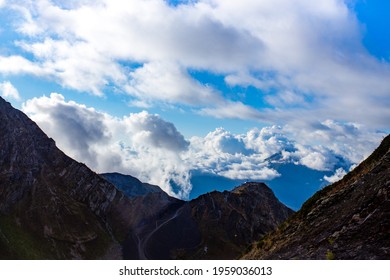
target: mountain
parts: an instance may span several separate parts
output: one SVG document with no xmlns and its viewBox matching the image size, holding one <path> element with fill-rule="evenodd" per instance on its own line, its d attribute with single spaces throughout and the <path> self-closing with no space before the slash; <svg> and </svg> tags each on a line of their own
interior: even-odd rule
<svg viewBox="0 0 390 280">
<path fill-rule="evenodd" d="M 119 190 L 123 192 L 126 196 L 131 197 L 143 196 L 149 193 L 153 193 L 164 192 L 160 187 L 146 183 L 142 183 L 141 181 L 134 177 L 129 175 L 125 175 L 118 173 L 102 173 L 104 174 L 99 174 L 111 183 Z"/>
<path fill-rule="evenodd" d="M 294 212 L 280 203 L 271 190 L 265 184 L 257 183 L 247 183 L 229 192 L 213 192 L 203 195 L 196 199 L 186 202 L 178 200 L 170 202 L 159 208 L 158 215 L 154 214 L 150 219 L 142 219 L 138 224 L 134 226 L 124 247 L 125 257 L 132 259 L 233 259 L 239 257 L 242 251 L 246 248 L 255 240 L 261 237 L 268 232 L 273 230 Z M 143 204 L 151 200 L 146 197 L 139 197 Z M 161 199 L 149 204 L 156 208 Z"/>
<path fill-rule="evenodd" d="M 390 134 L 382 142 L 372 155 L 341 180 L 319 191 L 305 203 L 299 211 L 291 217 L 275 231 L 269 233 L 257 242 L 250 251 L 243 256 L 244 259 L 390 259 L 390 138 Z"/>
<path fill-rule="evenodd" d="M 280 203 L 273 193 L 266 185 L 259 183 L 247 183 L 229 192 L 211 192 L 190 201 L 183 201 L 169 196 L 158 187 L 142 183 L 136 178 L 116 173 L 98 175 L 83 164 L 75 161 L 66 155 L 56 147 L 54 140 L 49 138 L 39 127 L 24 114 L 0 98 L 0 259 L 7 259 L 197 259 L 226 259 L 237 258 L 245 248 L 268 232 L 273 230 L 294 212 Z"/>
<path fill-rule="evenodd" d="M 255 240 L 263 236 L 274 229 L 294 213 L 291 209 L 282 204 L 275 196 L 272 190 L 263 183 L 248 182 L 230 191 L 218 192 L 213 192 L 203 195 L 189 203 L 191 210 L 192 216 L 198 225 L 202 238 L 200 246 L 190 254 L 184 254 L 185 258 L 204 259 L 234 259 L 238 257 L 245 248 Z"/>
<path fill-rule="evenodd" d="M 130 215 L 130 200 L 112 185 L 83 164 L 75 161 L 67 156 L 57 148 L 54 141 L 46 136 L 39 127 L 24 114 L 14 108 L 0 97 L 0 258 L 7 259 L 109 259 L 122 257 L 121 245 L 129 229 L 129 221 L 125 218 Z"/>
<path fill-rule="evenodd" d="M 334 170 L 328 171 L 322 171 L 314 170 L 302 165 L 286 161 L 280 161 L 278 162 L 269 162 L 269 167 L 277 171 L 281 176 L 271 179 L 273 180 L 263 181 L 270 187 L 281 202 L 294 210 L 299 210 L 303 203 L 318 191 L 329 183 L 324 180 L 324 176 L 331 176 L 334 174 Z M 220 191 L 231 190 L 236 186 L 240 185 L 246 182 L 247 180 L 230 179 L 219 175 L 197 171 L 191 171 L 191 183 L 193 187 L 190 194 L 190 199 L 194 199 L 205 193 L 210 192 L 215 190 Z M 348 166 L 337 165 L 335 169 L 341 167 L 348 171 Z M 276 156 L 271 158 L 275 159 Z"/>
</svg>

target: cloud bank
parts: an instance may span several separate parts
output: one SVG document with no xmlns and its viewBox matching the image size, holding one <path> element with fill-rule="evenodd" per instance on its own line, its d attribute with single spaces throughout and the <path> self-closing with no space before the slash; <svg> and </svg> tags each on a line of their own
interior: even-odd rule
<svg viewBox="0 0 390 280">
<path fill-rule="evenodd" d="M 172 123 L 163 120 L 160 116 L 143 111 L 118 118 L 72 101 L 66 101 L 61 94 L 53 93 L 48 97 L 33 98 L 23 103 L 23 110 L 51 137 L 56 141 L 58 146 L 75 159 L 85 163 L 97 172 L 109 172 L 116 171 L 135 176 L 143 181 L 159 185 L 170 194 L 184 199 L 188 198 L 192 187 L 190 183 L 191 171 L 197 170 L 226 177 L 232 179 L 264 181 L 273 179 L 280 176 L 273 163 L 295 163 L 315 170 L 330 171 L 336 170 L 334 175 L 323 178 L 330 183 L 345 175 L 344 169 L 335 169 L 342 163 L 347 169 L 367 157 L 385 135 L 351 123 L 339 123 L 329 120 L 309 127 L 273 126 L 260 129 L 254 128 L 243 134 L 233 134 L 220 127 L 204 136 L 185 139 Z"/>
</svg>

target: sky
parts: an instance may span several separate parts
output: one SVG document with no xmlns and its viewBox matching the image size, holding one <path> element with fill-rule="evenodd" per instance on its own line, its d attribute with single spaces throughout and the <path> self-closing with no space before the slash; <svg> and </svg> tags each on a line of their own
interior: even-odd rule
<svg viewBox="0 0 390 280">
<path fill-rule="evenodd" d="M 390 130 L 390 20 L 386 13 L 390 8 L 390 1 L 336 0 L 197 0 L 170 1 L 158 0 L 67 0 L 0 0 L 0 95 L 27 114 L 69 155 L 98 172 L 121 172 L 160 186 L 170 194 L 185 199 L 189 197 L 192 190 L 191 178 L 196 171 L 234 180 L 269 181 L 282 176 L 269 159 L 277 155 L 278 161 L 333 173 L 322 178 L 326 182 L 334 182 L 368 156 Z"/>
</svg>

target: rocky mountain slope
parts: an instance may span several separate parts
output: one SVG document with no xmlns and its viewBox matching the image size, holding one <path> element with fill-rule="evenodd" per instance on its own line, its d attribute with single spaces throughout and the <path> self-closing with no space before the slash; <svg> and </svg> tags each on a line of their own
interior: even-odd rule
<svg viewBox="0 0 390 280">
<path fill-rule="evenodd" d="M 390 136 L 387 136 L 370 157 L 339 181 L 325 188 L 317 193 L 302 206 L 301 210 L 284 223 L 275 231 L 270 233 L 257 242 L 253 247 L 243 258 L 248 259 L 390 259 Z"/>
<path fill-rule="evenodd" d="M 164 208 L 160 207 L 159 215 L 155 215 L 150 219 L 142 219 L 139 224 L 134 227 L 125 247 L 125 256 L 132 259 L 234 259 L 240 256 L 243 250 L 255 240 L 261 237 L 266 233 L 273 230 L 294 212 L 279 202 L 272 192 L 266 185 L 259 183 L 247 183 L 229 192 L 214 192 L 203 195 L 196 199 L 188 202 L 176 200 L 166 204 Z M 150 197 L 143 197 L 143 203 L 150 201 Z M 157 200 L 152 206 L 160 205 Z"/>
<path fill-rule="evenodd" d="M 130 215 L 130 200 L 100 176 L 91 171 L 88 167 L 71 159 L 57 148 L 54 141 L 46 136 L 37 125 L 21 112 L 13 108 L 0 97 L 0 258 L 13 259 L 77 259 L 122 258 L 122 253 L 120 244 L 127 234 L 129 227 L 129 220 L 120 218 Z"/>
</svg>

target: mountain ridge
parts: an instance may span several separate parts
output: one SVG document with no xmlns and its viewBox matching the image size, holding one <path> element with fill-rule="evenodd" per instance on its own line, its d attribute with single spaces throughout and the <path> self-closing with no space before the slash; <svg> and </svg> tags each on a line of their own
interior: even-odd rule
<svg viewBox="0 0 390 280">
<path fill-rule="evenodd" d="M 383 139 L 382 143 L 369 157 L 341 180 L 329 186 L 318 192 L 307 201 L 297 213 L 292 216 L 275 231 L 269 233 L 254 245 L 252 249 L 242 257 L 246 259 L 388 259 L 390 255 L 390 202 L 389 198 L 390 180 L 390 135 Z"/>
</svg>

